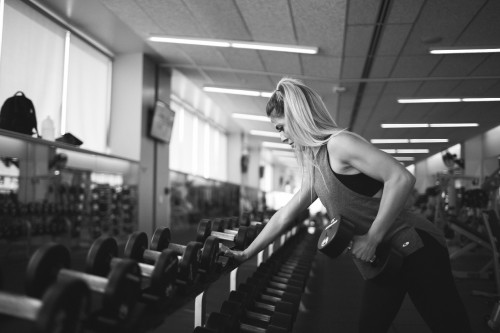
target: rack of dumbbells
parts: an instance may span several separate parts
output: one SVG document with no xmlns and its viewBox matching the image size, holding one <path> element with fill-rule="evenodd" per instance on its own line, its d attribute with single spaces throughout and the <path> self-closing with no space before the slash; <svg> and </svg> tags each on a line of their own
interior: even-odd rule
<svg viewBox="0 0 500 333">
<path fill-rule="evenodd" d="M 238 264 L 223 255 L 220 249 L 222 244 L 235 249 L 242 249 L 249 245 L 262 229 L 262 223 L 249 222 L 247 226 L 239 225 L 239 218 L 202 219 L 199 224 L 196 239 L 186 244 L 176 244 L 171 241 L 171 231 L 166 227 L 157 228 L 150 240 L 147 234 L 139 231 L 130 234 L 122 254 L 116 238 L 104 235 L 95 240 L 87 253 L 84 272 L 71 269 L 71 251 L 62 244 L 49 242 L 39 247 L 30 258 L 25 275 L 25 296 L 0 291 L 0 332 L 79 332 L 147 332 L 159 326 L 165 318 L 196 298 L 194 326 L 205 331 L 211 329 L 219 332 L 232 332 L 232 328 L 269 331 L 275 327 L 290 328 L 293 323 L 308 273 L 317 238 L 298 225 L 284 234 L 279 248 L 271 253 L 265 262 L 260 263 L 253 276 L 232 290 L 230 299 L 224 303 L 220 314 L 212 313 L 205 322 L 203 295 L 213 283 L 226 274 L 231 274 L 238 269 Z M 235 304 L 240 312 L 231 312 Z"/>
<path fill-rule="evenodd" d="M 251 277 L 239 285 L 237 289 L 230 292 L 229 298 L 223 302 L 219 312 L 212 312 L 204 325 L 195 328 L 194 333 L 274 332 L 291 332 L 299 307 L 302 294 L 306 284 L 316 250 L 317 235 L 301 232 L 289 240 L 275 252 L 265 261 L 261 263 Z"/>
</svg>

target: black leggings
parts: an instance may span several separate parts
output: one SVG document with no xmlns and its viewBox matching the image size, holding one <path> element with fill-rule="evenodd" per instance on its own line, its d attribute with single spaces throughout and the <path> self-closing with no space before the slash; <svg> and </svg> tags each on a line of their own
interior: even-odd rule
<svg viewBox="0 0 500 333">
<path fill-rule="evenodd" d="M 434 333 L 460 332 L 472 332 L 466 311 L 457 289 L 453 278 L 447 249 L 441 245 L 431 236 L 425 232 L 417 230 L 424 244 L 422 248 L 405 258 L 403 264 L 399 278 L 389 281 L 380 281 L 370 280 L 366 281 L 363 295 L 359 331 L 363 333 L 380 333 L 387 332 L 398 312 L 407 292 L 421 316 Z"/>
</svg>

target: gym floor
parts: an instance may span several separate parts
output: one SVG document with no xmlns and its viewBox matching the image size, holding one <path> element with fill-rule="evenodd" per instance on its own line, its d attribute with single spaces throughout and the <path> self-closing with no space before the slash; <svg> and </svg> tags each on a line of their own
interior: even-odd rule
<svg viewBox="0 0 500 333">
<path fill-rule="evenodd" d="M 343 333 L 357 332 L 359 305 L 363 281 L 349 257 L 341 257 L 333 260 L 317 252 L 306 289 L 303 295 L 299 314 L 293 328 L 294 333 L 336 332 Z M 455 280 L 467 309 L 475 333 L 492 332 L 485 324 L 485 317 L 490 314 L 494 304 L 494 299 L 472 295 L 473 290 L 495 292 L 495 285 L 493 279 L 477 279 L 470 278 Z M 24 289 L 23 282 L 28 259 L 25 246 L 22 242 L 8 243 L 3 240 L 0 243 L 0 268 L 3 273 L 3 290 L 22 293 Z M 164 319 L 163 323 L 151 332 L 156 333 L 192 333 L 194 326 L 194 300 Z M 406 299 L 389 333 L 425 333 L 430 332 L 410 301 Z M 229 292 L 229 276 L 225 275 L 218 280 L 206 291 L 206 305 L 207 315 L 213 311 L 218 311 L 223 301 L 227 299 Z M 453 269 L 459 270 L 478 271 L 491 257 L 481 249 L 452 260 Z M 83 270 L 87 250 L 85 246 L 72 249 L 72 267 L 78 270 Z M 195 238 L 196 231 L 194 227 L 172 232 L 174 242 L 184 244 Z M 256 260 L 252 259 L 240 266 L 238 273 L 238 281 L 243 282 L 256 269 Z M 35 239 L 33 246 L 47 242 L 50 238 Z M 15 333 L 23 333 L 19 330 L 14 329 Z"/>
</svg>

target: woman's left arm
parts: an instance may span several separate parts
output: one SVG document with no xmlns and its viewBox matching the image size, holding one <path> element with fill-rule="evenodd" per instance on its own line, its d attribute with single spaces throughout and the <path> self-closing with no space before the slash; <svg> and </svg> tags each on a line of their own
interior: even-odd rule
<svg viewBox="0 0 500 333">
<path fill-rule="evenodd" d="M 369 261 L 374 255 L 377 246 L 383 239 L 404 207 L 408 197 L 414 187 L 415 179 L 413 175 L 400 163 L 388 154 L 380 150 L 371 144 L 354 135 L 345 133 L 345 135 L 340 135 L 329 142 L 329 152 L 332 145 L 332 151 L 330 155 L 347 168 L 353 168 L 367 175 L 384 183 L 379 210 L 367 234 L 357 238 L 352 249 L 353 255 L 362 260 Z"/>
</svg>

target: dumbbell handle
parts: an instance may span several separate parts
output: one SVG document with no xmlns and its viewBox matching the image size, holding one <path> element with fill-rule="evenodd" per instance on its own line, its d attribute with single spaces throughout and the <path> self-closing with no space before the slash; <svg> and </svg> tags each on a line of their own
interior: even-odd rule
<svg viewBox="0 0 500 333">
<path fill-rule="evenodd" d="M 93 275 L 77 271 L 62 268 L 59 272 L 58 277 L 64 276 L 65 277 L 72 277 L 84 280 L 88 285 L 91 290 L 100 293 L 104 294 L 109 281 L 107 278 L 95 275 Z"/>
<path fill-rule="evenodd" d="M 235 235 L 238 233 L 238 229 L 224 229 L 224 233 Z"/>
<path fill-rule="evenodd" d="M 139 266 L 141 271 L 141 276 L 146 277 L 151 277 L 155 267 L 156 266 L 142 263 L 138 263 Z M 111 261 L 111 268 L 123 259 L 117 258 L 113 258 Z"/>
<path fill-rule="evenodd" d="M 0 313 L 9 315 L 14 317 L 21 318 L 29 320 L 36 320 L 40 309 L 42 305 L 42 301 L 34 298 L 22 295 L 15 295 L 3 292 L 0 292 Z"/>
<path fill-rule="evenodd" d="M 151 261 L 156 262 L 159 257 L 161 253 L 160 251 L 157 251 L 146 249 L 143 254 L 143 258 L 146 260 L 150 260 Z"/>
<path fill-rule="evenodd" d="M 276 307 L 277 306 L 265 303 L 255 301 L 254 304 L 257 308 L 268 310 L 274 312 Z"/>
<path fill-rule="evenodd" d="M 264 328 L 259 327 L 247 324 L 241 323 L 240 326 L 240 330 L 243 332 L 251 332 L 262 333 L 266 333 L 266 329 Z"/>
<path fill-rule="evenodd" d="M 185 251 L 187 246 L 185 245 L 170 243 L 169 242 L 168 249 L 169 249 L 173 250 L 176 254 L 181 255 L 183 255 Z"/>
<path fill-rule="evenodd" d="M 216 237 L 219 239 L 227 240 L 230 241 L 234 241 L 236 235 L 230 234 L 224 233 L 226 232 L 211 231 L 211 235 Z"/>
<path fill-rule="evenodd" d="M 264 314 L 259 313 L 251 311 L 245 311 L 245 315 L 249 318 L 254 319 L 260 320 L 258 321 L 270 322 L 271 318 L 271 316 Z"/>
</svg>

